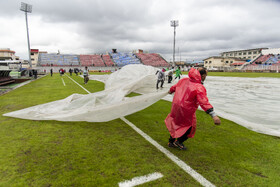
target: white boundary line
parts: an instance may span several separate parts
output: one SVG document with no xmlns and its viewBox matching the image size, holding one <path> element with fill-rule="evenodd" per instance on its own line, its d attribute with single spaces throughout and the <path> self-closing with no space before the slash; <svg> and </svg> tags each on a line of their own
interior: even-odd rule
<svg viewBox="0 0 280 187">
<path fill-rule="evenodd" d="M 63 78 L 61 76 L 62 81 L 64 86 L 66 86 L 66 85 Z"/>
<path fill-rule="evenodd" d="M 131 187 L 142 184 L 155 180 L 156 180 L 163 177 L 164 176 L 160 173 L 157 172 L 147 175 L 139 177 L 136 177 L 128 181 L 128 180 L 119 183 L 119 187 Z"/>
<path fill-rule="evenodd" d="M 69 76 L 66 74 L 64 74 L 74 82 L 88 93 L 90 94 L 92 92 L 90 92 L 78 83 Z"/>
<path fill-rule="evenodd" d="M 165 148 L 159 144 L 148 135 L 141 130 L 129 121 L 123 117 L 119 118 L 126 123 L 133 129 L 137 132 L 145 139 L 153 145 L 160 151 L 163 153 L 170 159 L 175 163 L 182 169 L 187 173 L 190 175 L 203 186 L 208 187 L 214 187 L 215 185 L 213 184 L 198 173 L 172 153 Z M 68 77 L 82 88 L 89 93 L 91 93 L 83 87 L 82 86 L 67 75 Z"/>
<path fill-rule="evenodd" d="M 133 124 L 129 121 L 123 117 L 119 118 L 121 119 L 125 122 L 132 128 L 137 132 L 144 138 L 153 145 L 159 150 L 163 153 L 175 163 L 187 173 L 190 175 L 202 185 L 204 186 L 211 187 L 215 186 L 201 175 L 194 170 L 184 162 L 181 160 L 176 156 L 165 148 L 159 144 L 149 136 Z"/>
</svg>

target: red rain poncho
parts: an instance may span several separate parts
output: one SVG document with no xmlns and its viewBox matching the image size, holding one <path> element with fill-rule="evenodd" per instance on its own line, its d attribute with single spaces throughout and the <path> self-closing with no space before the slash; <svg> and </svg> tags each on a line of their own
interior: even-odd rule
<svg viewBox="0 0 280 187">
<path fill-rule="evenodd" d="M 165 122 L 168 129 L 172 138 L 178 138 L 182 136 L 191 126 L 192 128 L 190 134 L 187 136 L 190 138 L 194 137 L 196 129 L 196 117 L 195 113 L 199 105 L 205 111 L 214 107 L 209 103 L 207 96 L 206 90 L 201 81 L 201 76 L 198 70 L 192 68 L 188 74 L 189 78 L 185 78 L 181 79 L 178 83 L 170 88 L 171 93 L 175 92 L 172 104 L 171 113 L 166 117 Z"/>
</svg>

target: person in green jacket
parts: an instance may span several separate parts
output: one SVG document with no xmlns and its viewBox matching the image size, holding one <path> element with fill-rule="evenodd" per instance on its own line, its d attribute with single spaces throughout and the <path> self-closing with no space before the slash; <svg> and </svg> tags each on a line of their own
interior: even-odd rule
<svg viewBox="0 0 280 187">
<path fill-rule="evenodd" d="M 178 67 L 175 72 L 175 79 L 178 78 L 180 80 L 182 74 L 180 68 L 181 67 Z"/>
</svg>

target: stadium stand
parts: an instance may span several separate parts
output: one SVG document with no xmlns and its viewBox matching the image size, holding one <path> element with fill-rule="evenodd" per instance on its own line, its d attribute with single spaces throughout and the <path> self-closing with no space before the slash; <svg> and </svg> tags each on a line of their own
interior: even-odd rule
<svg viewBox="0 0 280 187">
<path fill-rule="evenodd" d="M 280 54 L 268 54 L 266 55 L 262 55 L 251 63 L 252 64 L 259 64 L 270 65 L 275 64 L 280 62 Z"/>
<path fill-rule="evenodd" d="M 75 55 L 67 54 L 69 55 L 65 54 L 63 56 L 65 66 L 66 65 L 70 64 L 68 65 L 73 66 L 78 66 L 80 65 L 79 61 L 79 57 L 76 55 Z"/>
<path fill-rule="evenodd" d="M 271 56 L 270 54 L 268 55 L 262 55 L 254 61 L 250 64 L 262 64 L 268 60 Z"/>
<path fill-rule="evenodd" d="M 140 60 L 132 53 L 111 53 L 112 58 L 117 66 L 120 67 L 122 67 L 129 64 L 141 64 Z"/>
<path fill-rule="evenodd" d="M 100 55 L 80 55 L 80 64 L 83 66 L 89 66 L 104 67 L 105 65 L 103 61 L 103 60 Z"/>
<path fill-rule="evenodd" d="M 79 59 L 77 55 L 66 54 L 62 55 L 58 54 L 53 54 L 41 53 L 40 52 L 38 61 L 39 65 L 44 66 L 50 66 L 52 64 L 54 66 L 79 66 Z"/>
<path fill-rule="evenodd" d="M 273 64 L 280 63 L 280 54 L 276 55 L 271 55 L 267 61 L 265 63 L 269 64 Z"/>
<path fill-rule="evenodd" d="M 38 66 L 52 66 L 56 67 L 65 66 L 86 66 L 93 67 L 91 66 L 98 67 L 113 67 L 115 66 L 122 67 L 129 64 L 139 64 L 143 63 L 144 65 L 148 65 L 156 67 L 167 67 L 171 66 L 158 54 L 154 53 L 126 53 L 120 52 L 118 53 L 110 53 L 107 55 L 78 55 L 70 54 L 40 53 L 38 60 Z"/>
<path fill-rule="evenodd" d="M 262 55 L 251 63 L 251 64 L 246 66 L 244 69 L 247 70 L 269 70 L 278 71 L 280 68 L 280 54 L 268 54 L 266 55 Z"/>
<path fill-rule="evenodd" d="M 156 67 L 167 67 L 171 66 L 158 54 L 154 53 L 136 53 L 136 56 L 141 60 L 144 65 L 148 65 Z"/>
<path fill-rule="evenodd" d="M 110 55 L 102 55 L 103 60 L 106 66 L 110 67 L 115 65 L 113 61 L 111 59 Z"/>
</svg>

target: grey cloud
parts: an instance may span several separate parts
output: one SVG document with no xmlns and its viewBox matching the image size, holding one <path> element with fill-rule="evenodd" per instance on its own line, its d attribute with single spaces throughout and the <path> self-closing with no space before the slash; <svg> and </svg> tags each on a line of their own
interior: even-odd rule
<svg viewBox="0 0 280 187">
<path fill-rule="evenodd" d="M 175 1 L 165 0 L 144 0 L 140 1 L 132 0 L 88 0 L 84 1 L 72 0 L 30 0 L 26 3 L 33 4 L 33 12 L 29 16 L 41 18 L 41 22 L 57 28 L 61 30 L 67 29 L 67 32 L 76 36 L 78 45 L 73 44 L 64 51 L 71 51 L 72 46 L 74 52 L 79 51 L 78 46 L 85 51 L 99 53 L 106 52 L 112 48 L 116 48 L 129 51 L 140 48 L 152 52 L 160 53 L 168 60 L 172 58 L 173 36 L 173 28 L 170 27 L 170 20 L 175 19 L 179 20 L 179 26 L 176 30 L 176 52 L 179 47 L 182 59 L 201 59 L 208 55 L 218 55 L 222 51 L 262 47 L 280 47 L 280 42 L 276 41 L 280 36 L 279 16 L 280 2 L 276 0 L 237 0 L 233 1 L 227 0 L 179 0 Z M 0 5 L 3 10 L 0 13 L 1 18 L 18 17 L 23 20 L 23 13 L 19 11 L 20 1 L 16 0 L 14 1 L 1 1 Z M 60 44 L 50 41 L 49 44 L 47 38 L 53 38 L 56 36 L 50 36 L 51 33 L 45 33 L 46 40 L 38 41 L 34 41 L 33 45 L 48 49 L 51 46 L 57 46 Z M 30 22 L 31 28 L 40 32 L 40 28 L 36 28 Z M 59 42 L 67 42 L 67 38 L 62 38 Z M 67 23 L 71 23 L 67 28 L 63 28 Z M 69 46 L 68 43 L 59 46 Z"/>
</svg>

